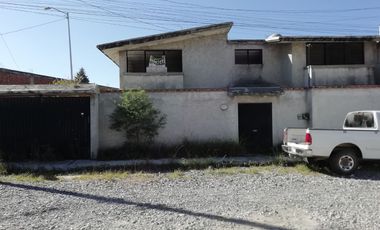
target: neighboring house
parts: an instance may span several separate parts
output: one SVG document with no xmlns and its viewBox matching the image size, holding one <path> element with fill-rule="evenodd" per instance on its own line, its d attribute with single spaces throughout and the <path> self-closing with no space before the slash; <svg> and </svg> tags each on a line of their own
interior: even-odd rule
<svg viewBox="0 0 380 230">
<path fill-rule="evenodd" d="M 54 85 L 53 81 L 57 79 L 61 80 L 63 79 L 36 74 L 1 68 L 0 69 L 0 152 L 5 155 L 9 160 L 49 160 L 84 159 L 95 158 L 98 150 L 99 136 L 98 98 L 100 93 L 107 92 L 119 92 L 119 90 L 114 88 L 92 84 L 60 85 Z"/>
<path fill-rule="evenodd" d="M 203 141 L 213 139 L 233 140 L 249 143 L 254 150 L 279 144 L 282 138 L 282 129 L 288 126 L 298 127 L 313 126 L 324 128 L 338 128 L 342 125 L 334 120 L 341 121 L 348 109 L 380 109 L 380 100 L 375 99 L 379 95 L 376 83 L 380 82 L 379 46 L 380 36 L 316 36 L 294 37 L 273 35 L 264 40 L 228 40 L 227 35 L 232 26 L 232 22 L 213 25 L 102 44 L 96 47 L 120 67 L 120 89 L 141 88 L 148 90 L 156 106 L 168 115 L 168 122 L 165 129 L 161 131 L 156 141 L 161 142 L 176 143 L 185 139 Z M 119 135 L 110 131 L 106 131 L 107 135 L 100 139 L 100 148 L 121 144 Z M 114 94 L 104 94 L 101 99 L 105 104 L 107 100 L 114 100 L 119 96 Z M 103 111 L 100 101 L 100 116 L 108 116 L 111 110 Z M 106 130 L 108 123 L 104 122 L 99 128 Z"/>
<path fill-rule="evenodd" d="M 18 71 L 10 69 L 0 68 L 0 85 L 21 85 L 26 84 L 24 85 L 33 84 L 51 84 L 56 80 L 61 80 L 63 79 L 43 75 L 26 72 Z"/>
</svg>

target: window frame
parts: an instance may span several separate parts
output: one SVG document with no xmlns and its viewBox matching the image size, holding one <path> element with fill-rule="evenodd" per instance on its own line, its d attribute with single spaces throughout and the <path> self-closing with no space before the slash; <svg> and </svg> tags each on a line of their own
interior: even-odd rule
<svg viewBox="0 0 380 230">
<path fill-rule="evenodd" d="M 378 113 L 374 114 L 373 112 L 369 111 L 355 111 L 357 112 L 352 112 L 348 113 L 344 121 L 343 125 L 343 129 L 348 130 L 378 130 L 378 118 L 374 115 L 378 115 Z M 371 127 L 366 127 L 356 126 L 352 127 L 350 126 L 346 126 L 347 121 L 350 117 L 354 117 L 355 115 L 359 115 L 363 116 L 365 114 L 371 114 L 372 118 L 373 126 Z"/>
<path fill-rule="evenodd" d="M 365 64 L 364 43 L 365 42 L 327 42 L 323 43 L 319 42 L 308 42 L 310 43 L 306 43 L 306 66 L 313 65 L 361 65 Z M 337 48 L 339 45 L 343 47 L 342 52 L 343 58 L 343 62 L 341 63 L 331 63 L 331 55 L 333 54 L 329 48 L 328 47 L 332 47 Z M 322 47 L 320 51 L 322 53 L 322 57 L 323 59 L 321 63 L 311 63 L 311 50 L 313 45 L 317 45 L 322 46 Z M 355 45 L 360 45 L 360 54 L 354 58 L 354 59 L 358 58 L 359 62 L 352 62 L 353 58 L 349 56 L 351 50 L 353 46 L 357 46 Z"/>
<path fill-rule="evenodd" d="M 166 61 L 166 65 L 165 65 L 167 68 L 167 63 L 168 59 L 166 57 L 166 53 L 169 52 L 173 51 L 176 52 L 180 52 L 180 59 L 179 64 L 180 62 L 179 69 L 181 70 L 180 72 L 176 71 L 169 71 L 169 69 L 168 68 L 168 73 L 182 73 L 183 71 L 183 65 L 182 54 L 182 50 L 180 49 L 174 49 L 160 50 L 156 49 L 158 50 L 130 50 L 126 51 L 126 73 L 146 73 L 146 68 L 148 67 L 149 61 L 147 58 L 147 52 L 162 52 L 165 57 Z M 140 72 L 133 72 L 129 71 L 129 63 L 128 52 L 143 52 L 144 71 Z"/>
<path fill-rule="evenodd" d="M 261 49 L 235 49 L 234 52 L 235 61 L 235 65 L 262 65 L 263 63 L 263 50 Z M 236 61 L 238 60 L 236 53 L 238 52 L 241 52 L 244 51 L 246 52 L 245 56 L 245 60 L 244 62 L 240 62 Z M 250 50 L 252 53 L 257 52 L 259 53 L 258 62 L 254 62 L 254 60 L 257 58 L 251 58 L 250 54 Z"/>
</svg>

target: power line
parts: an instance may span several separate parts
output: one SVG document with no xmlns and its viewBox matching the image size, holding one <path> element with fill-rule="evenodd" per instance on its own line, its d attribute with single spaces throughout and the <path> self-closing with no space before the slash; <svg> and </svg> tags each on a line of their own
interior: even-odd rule
<svg viewBox="0 0 380 230">
<path fill-rule="evenodd" d="M 344 23 L 332 23 L 329 17 L 336 15 L 332 12 L 354 12 L 377 10 L 380 7 L 366 8 L 357 8 L 337 10 L 330 10 L 324 15 L 322 19 L 310 21 L 298 18 L 293 19 L 295 10 L 264 10 L 236 9 L 208 6 L 191 3 L 184 3 L 171 0 L 157 0 L 157 1 L 169 3 L 166 5 L 150 2 L 141 1 L 137 2 L 129 1 L 128 2 L 115 0 L 109 1 L 104 1 L 94 0 L 89 3 L 83 0 L 73 0 L 68 2 L 56 1 L 54 5 L 68 12 L 73 15 L 78 15 L 77 20 L 87 21 L 97 23 L 129 27 L 141 27 L 137 24 L 145 24 L 152 28 L 140 28 L 145 29 L 161 31 L 179 28 L 183 28 L 184 24 L 192 25 L 196 26 L 217 23 L 224 21 L 235 21 L 235 30 L 265 30 L 272 33 L 273 29 L 287 32 L 327 33 L 330 32 L 343 34 L 362 33 L 373 33 L 376 26 L 367 26 L 345 23 L 349 20 L 359 19 L 364 17 L 355 17 L 350 13 L 350 17 L 335 19 L 333 21 L 341 21 Z M 34 4 L 26 3 L 0 2 L 0 5 L 5 5 L 8 9 L 28 12 L 33 13 L 42 13 L 42 8 L 47 5 L 51 1 L 33 1 Z M 257 12 L 265 12 L 274 15 L 289 14 L 286 18 L 282 17 L 278 18 L 272 16 L 258 17 Z M 318 14 L 326 11 L 317 11 L 306 10 L 297 12 Z M 125 18 L 135 22 L 136 26 L 126 25 Z M 92 8 L 88 8 L 83 7 L 84 4 Z M 374 19 L 379 18 L 380 16 L 373 16 Z M 158 22 L 164 22 L 164 26 Z"/>
<path fill-rule="evenodd" d="M 64 19 L 57 19 L 59 20 L 55 20 L 40 24 L 34 25 L 35 26 L 24 27 L 16 30 L 10 31 L 4 33 L 0 33 L 0 35 L 5 35 L 14 33 L 23 31 L 32 29 L 38 27 L 40 27 L 45 25 L 54 23 L 59 21 L 66 20 Z"/>
<path fill-rule="evenodd" d="M 191 3 L 187 3 L 170 0 L 160 0 L 162 1 L 176 4 L 189 6 L 196 7 L 200 7 L 204 8 L 221 10 L 226 11 L 236 11 L 247 12 L 274 13 L 286 13 L 291 14 L 298 13 L 302 14 L 319 13 L 332 13 L 347 12 L 358 11 L 375 10 L 379 10 L 380 8 L 380 7 L 370 7 L 360 8 L 342 9 L 334 10 L 330 9 L 320 10 L 259 10 L 247 9 L 231 8 L 217 7 L 198 4 Z"/>
<path fill-rule="evenodd" d="M 17 63 L 8 45 L 2 34 L 0 34 L 1 37 L 8 51 L 8 52 L 10 55 L 14 63 L 19 70 L 20 68 Z"/>
<path fill-rule="evenodd" d="M 78 0 L 78 1 L 91 6 L 105 11 L 109 13 L 114 14 L 120 16 L 124 18 L 128 18 L 136 21 L 139 22 L 149 25 L 162 28 L 165 29 L 169 29 L 169 28 L 161 26 L 153 25 L 155 24 L 150 23 L 140 20 L 139 20 L 135 18 L 126 16 L 126 15 L 115 12 L 112 11 L 96 5 L 88 3 L 83 0 Z"/>
</svg>

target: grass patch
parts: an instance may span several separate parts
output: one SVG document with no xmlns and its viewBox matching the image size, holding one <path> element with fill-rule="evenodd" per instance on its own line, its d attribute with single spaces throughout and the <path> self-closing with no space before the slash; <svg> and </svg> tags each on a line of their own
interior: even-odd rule
<svg viewBox="0 0 380 230">
<path fill-rule="evenodd" d="M 68 175 L 60 176 L 61 179 L 65 179 L 84 180 L 108 180 L 106 181 L 121 180 L 128 179 L 142 181 L 148 180 L 153 178 L 153 174 L 149 173 L 141 172 L 135 172 L 120 170 L 108 170 L 106 171 L 100 171 L 82 172 L 70 174 Z"/>
<path fill-rule="evenodd" d="M 249 167 L 231 167 L 221 168 L 209 169 L 208 172 L 214 175 L 226 175 L 245 174 L 257 174 L 261 172 L 266 166 L 251 166 Z"/>
<path fill-rule="evenodd" d="M 169 179 L 174 179 L 172 180 L 184 178 L 185 174 L 182 170 L 175 170 L 175 171 L 168 173 L 167 176 Z"/>
<path fill-rule="evenodd" d="M 68 176 L 64 176 L 61 178 L 70 178 L 78 180 L 117 180 L 124 179 L 130 176 L 130 172 L 128 171 L 114 171 L 111 170 L 107 171 L 99 171 L 101 172 L 96 171 L 86 172 L 75 174 L 69 174 Z"/>
<path fill-rule="evenodd" d="M 58 178 L 53 174 L 45 174 L 27 173 L 21 173 L 19 174 L 12 174 L 4 175 L 0 176 L 0 180 L 5 181 L 11 181 L 24 182 L 28 182 L 32 183 L 39 182 L 47 181 L 58 180 Z"/>
<path fill-rule="evenodd" d="M 246 174 L 258 174 L 266 172 L 274 171 L 279 173 L 281 174 L 296 173 L 304 175 L 315 175 L 319 173 L 311 169 L 305 164 L 297 164 L 293 166 L 284 166 L 272 164 L 270 165 L 260 166 L 240 167 L 218 168 L 214 169 L 210 169 L 207 171 L 211 174 L 216 175 L 225 175 Z"/>
<path fill-rule="evenodd" d="M 57 180 L 61 181 L 72 180 L 103 180 L 110 181 L 127 179 L 133 181 L 145 181 L 153 179 L 154 174 L 145 172 L 135 172 L 123 170 L 108 170 L 104 171 L 85 171 L 66 174 L 61 174 L 57 172 L 24 172 L 8 174 L 0 175 L 0 181 L 28 182 L 31 183 L 47 181 L 53 181 Z"/>
<path fill-rule="evenodd" d="M 269 171 L 275 171 L 281 174 L 298 173 L 298 174 L 307 175 L 315 175 L 319 173 L 315 171 L 310 168 L 306 164 L 302 163 L 298 163 L 300 164 L 297 164 L 289 166 L 281 166 L 275 165 L 265 166 L 267 167 L 266 170 Z"/>
</svg>

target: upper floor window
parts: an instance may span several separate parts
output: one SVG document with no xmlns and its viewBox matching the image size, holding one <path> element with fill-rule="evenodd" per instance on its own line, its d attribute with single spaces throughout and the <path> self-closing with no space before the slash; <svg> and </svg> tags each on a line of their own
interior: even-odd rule
<svg viewBox="0 0 380 230">
<path fill-rule="evenodd" d="M 262 64 L 262 50 L 260 49 L 235 49 L 235 64 Z"/>
<path fill-rule="evenodd" d="M 362 42 L 352 43 L 340 43 L 307 43 L 307 65 L 336 65 L 359 64 L 364 64 L 364 45 Z"/>
<path fill-rule="evenodd" d="M 127 51 L 127 72 L 146 72 L 148 67 L 152 65 L 161 65 L 167 69 L 167 72 L 182 72 L 182 50 L 139 50 L 137 51 Z"/>
</svg>

